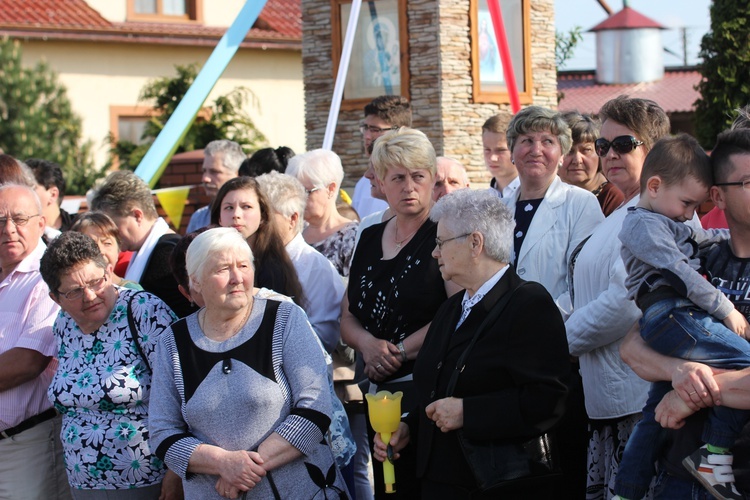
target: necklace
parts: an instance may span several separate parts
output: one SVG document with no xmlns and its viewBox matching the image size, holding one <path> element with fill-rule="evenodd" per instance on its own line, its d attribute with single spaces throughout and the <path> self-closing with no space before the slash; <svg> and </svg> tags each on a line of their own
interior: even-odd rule
<svg viewBox="0 0 750 500">
<path fill-rule="evenodd" d="M 247 321 L 252 310 L 253 303 L 251 299 L 251 301 L 247 307 L 243 318 L 239 325 L 234 329 L 230 335 L 220 340 L 214 339 L 210 337 L 207 333 L 205 326 L 205 320 L 207 312 L 205 308 L 202 312 L 202 317 L 199 313 L 198 320 L 199 318 L 199 325 L 204 334 L 210 339 L 220 342 L 227 340 L 235 335 L 243 328 Z"/>
<path fill-rule="evenodd" d="M 421 224 L 412 232 L 405 237 L 399 242 L 398 235 L 398 223 L 396 217 L 395 224 L 395 232 L 394 241 L 396 244 L 396 251 L 399 251 L 402 247 L 402 245 L 418 231 L 421 226 Z"/>
</svg>

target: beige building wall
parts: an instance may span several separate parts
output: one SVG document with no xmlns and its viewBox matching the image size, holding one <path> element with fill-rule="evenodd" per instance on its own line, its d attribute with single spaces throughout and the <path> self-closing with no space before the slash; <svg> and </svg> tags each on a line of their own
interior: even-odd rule
<svg viewBox="0 0 750 500">
<path fill-rule="evenodd" d="M 217 27 L 226 27 L 230 26 L 245 3 L 245 0 L 202 0 L 203 11 L 202 14 L 202 24 L 206 26 Z M 127 0 L 85 0 L 87 4 L 100 13 L 102 17 L 111 22 L 125 22 L 127 17 Z"/>
<path fill-rule="evenodd" d="M 175 75 L 174 65 L 185 65 L 196 62 L 203 64 L 211 54 L 211 48 L 132 44 L 26 41 L 23 45 L 24 64 L 31 65 L 44 58 L 58 74 L 62 83 L 67 87 L 74 111 L 82 117 L 84 137 L 95 142 L 95 164 L 101 167 L 106 160 L 107 147 L 105 139 L 110 131 L 110 106 L 128 107 L 143 106 L 148 103 L 138 103 L 138 96 L 143 86 L 151 79 Z M 245 108 L 260 131 L 264 133 L 272 146 L 286 145 L 297 151 L 305 151 L 304 100 L 301 53 L 296 51 L 240 49 L 209 96 L 208 101 L 239 86 L 250 88 L 257 100 Z"/>
</svg>

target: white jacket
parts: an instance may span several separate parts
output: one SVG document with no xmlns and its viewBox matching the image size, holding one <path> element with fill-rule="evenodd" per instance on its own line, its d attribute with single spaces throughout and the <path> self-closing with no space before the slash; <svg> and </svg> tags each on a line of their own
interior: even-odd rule
<svg viewBox="0 0 750 500">
<path fill-rule="evenodd" d="M 521 248 L 519 256 L 513 256 L 517 273 L 523 280 L 540 282 L 555 300 L 568 290 L 568 264 L 572 252 L 604 219 L 599 203 L 593 194 L 580 188 L 563 183 L 556 175 L 533 218 Z M 514 196 L 503 199 L 514 214 L 521 187 Z"/>
<path fill-rule="evenodd" d="M 579 357 L 584 389 L 586 410 L 591 419 L 605 419 L 616 418 L 640 412 L 645 404 L 648 390 L 650 385 L 635 374 L 622 360 L 619 353 L 620 344 L 632 325 L 642 316 L 636 304 L 627 298 L 627 291 L 624 284 L 627 273 L 620 255 L 621 243 L 618 236 L 628 208 L 638 203 L 638 196 L 615 211 L 595 230 L 578 255 L 573 278 L 574 310 L 565 323 L 571 355 Z"/>
</svg>

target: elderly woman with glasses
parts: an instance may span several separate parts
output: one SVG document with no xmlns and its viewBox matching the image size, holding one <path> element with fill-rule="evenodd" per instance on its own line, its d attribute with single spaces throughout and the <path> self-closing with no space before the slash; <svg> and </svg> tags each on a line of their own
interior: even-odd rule
<svg viewBox="0 0 750 500">
<path fill-rule="evenodd" d="M 524 282 L 509 263 L 512 253 L 514 222 L 511 212 L 498 197 L 486 191 L 460 190 L 441 198 L 433 208 L 430 217 L 437 225 L 435 244 L 432 251 L 444 280 L 453 282 L 466 289 L 447 300 L 435 314 L 414 368 L 418 405 L 404 420 L 390 442 L 396 454 L 410 441 L 417 441 L 417 475 L 421 481 L 421 498 L 550 498 L 556 495 L 550 478 L 537 477 L 525 482 L 533 473 L 526 468 L 528 456 L 515 454 L 524 443 L 551 430 L 563 413 L 569 364 L 563 319 L 549 293 L 538 283 Z M 496 474 L 497 481 L 517 479 L 514 485 L 507 483 L 491 489 L 480 489 L 470 460 L 463 453 L 461 438 L 489 446 L 493 444 L 505 451 L 495 457 L 506 469 Z M 382 461 L 387 457 L 385 443 L 375 437 L 376 458 Z"/>
<path fill-rule="evenodd" d="M 290 161 L 286 173 L 299 179 L 308 194 L 304 214 L 305 226 L 302 232 L 304 240 L 330 260 L 341 276 L 348 277 L 356 238 L 358 223 L 339 214 L 336 201 L 344 174 L 340 158 L 332 151 L 320 149 L 294 156 Z"/>
<path fill-rule="evenodd" d="M 642 315 L 633 301 L 628 300 L 624 284 L 627 273 L 620 255 L 621 245 L 617 237 L 628 209 L 636 205 L 639 199 L 641 172 L 646 155 L 657 140 L 669 134 L 670 126 L 668 116 L 657 103 L 649 100 L 620 96 L 604 104 L 599 113 L 602 120 L 601 137 L 595 141 L 596 152 L 601 157 L 603 174 L 624 193 L 624 204 L 609 215 L 573 257 L 572 298 L 573 313 L 565 320 L 570 352 L 579 359 L 589 425 L 587 489 L 589 498 L 611 498 L 622 452 L 645 403 L 649 385 L 631 370 L 620 357 L 619 348 L 628 331 Z"/>
<path fill-rule="evenodd" d="M 557 175 L 558 169 L 571 146 L 570 129 L 560 113 L 538 106 L 530 106 L 517 113 L 509 124 L 506 136 L 512 160 L 518 171 L 520 185 L 514 196 L 505 199 L 516 221 L 512 262 L 521 278 L 542 283 L 555 300 L 568 291 L 568 263 L 574 250 L 594 229 L 604 218 L 594 195 L 582 189 L 563 183 Z"/>
<path fill-rule="evenodd" d="M 341 339 L 357 351 L 364 362 L 364 371 L 371 383 L 371 391 L 403 391 L 402 409 L 407 412 L 413 407 L 415 394 L 412 373 L 414 363 L 423 344 L 426 331 L 438 308 L 458 287 L 443 280 L 436 262 L 430 256 L 436 234 L 436 224 L 429 219 L 436 168 L 436 155 L 432 145 L 423 132 L 404 127 L 387 133 L 376 140 L 371 158 L 378 182 L 394 214 L 392 218 L 364 229 L 355 251 L 347 292 L 342 302 Z M 396 474 L 400 479 L 395 498 L 414 498 L 418 491 L 414 476 L 414 459 L 409 448 L 396 466 Z M 375 467 L 376 498 L 385 495 L 380 467 Z"/>
<path fill-rule="evenodd" d="M 180 489 L 178 477 L 172 473 L 164 483 L 166 468 L 149 447 L 149 407 L 156 345 L 161 334 L 177 317 L 160 299 L 146 292 L 117 287 L 112 284 L 112 267 L 105 259 L 93 239 L 81 233 L 71 231 L 63 233 L 50 244 L 41 260 L 40 271 L 50 290 L 50 297 L 63 309 L 55 322 L 53 330 L 59 345 L 58 359 L 59 365 L 48 391 L 50 399 L 63 416 L 61 436 L 69 481 L 75 499 L 156 499 Z"/>
</svg>

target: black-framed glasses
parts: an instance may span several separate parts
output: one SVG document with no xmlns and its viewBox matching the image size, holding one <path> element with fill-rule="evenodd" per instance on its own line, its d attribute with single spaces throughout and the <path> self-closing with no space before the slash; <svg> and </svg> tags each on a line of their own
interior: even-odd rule
<svg viewBox="0 0 750 500">
<path fill-rule="evenodd" d="M 715 185 L 718 186 L 740 186 L 745 190 L 746 190 L 750 191 L 750 178 L 749 180 L 733 182 L 716 183 Z"/>
<path fill-rule="evenodd" d="M 435 238 L 435 242 L 438 249 L 442 249 L 442 247 L 444 244 L 457 239 L 466 237 L 472 234 L 471 231 L 470 233 L 466 233 L 461 235 L 456 236 L 443 240 L 437 237 Z"/>
<path fill-rule="evenodd" d="M 633 151 L 637 147 L 644 144 L 644 142 L 637 139 L 631 135 L 616 136 L 611 142 L 603 138 L 600 138 L 595 141 L 595 148 L 596 154 L 600 157 L 606 156 L 611 147 L 617 154 L 622 155 L 627 154 Z"/>
<path fill-rule="evenodd" d="M 363 134 L 366 132 L 370 132 L 372 134 L 381 134 L 390 131 L 397 130 L 401 127 L 396 126 L 388 127 L 384 128 L 376 127 L 365 124 L 361 124 L 359 127 L 360 132 Z"/>
<path fill-rule="evenodd" d="M 37 217 L 42 214 L 35 214 L 28 216 L 23 216 L 19 215 L 10 217 L 4 217 L 0 218 L 0 229 L 4 229 L 9 221 L 13 222 L 14 226 L 19 227 L 25 226 L 33 217 Z"/>
<path fill-rule="evenodd" d="M 80 299 L 83 295 L 85 290 L 89 288 L 92 292 L 96 293 L 100 292 L 103 288 L 107 281 L 106 273 L 103 277 L 89 281 L 84 286 L 75 288 L 67 292 L 63 293 L 58 290 L 58 294 L 59 294 L 69 300 L 75 300 Z"/>
</svg>

